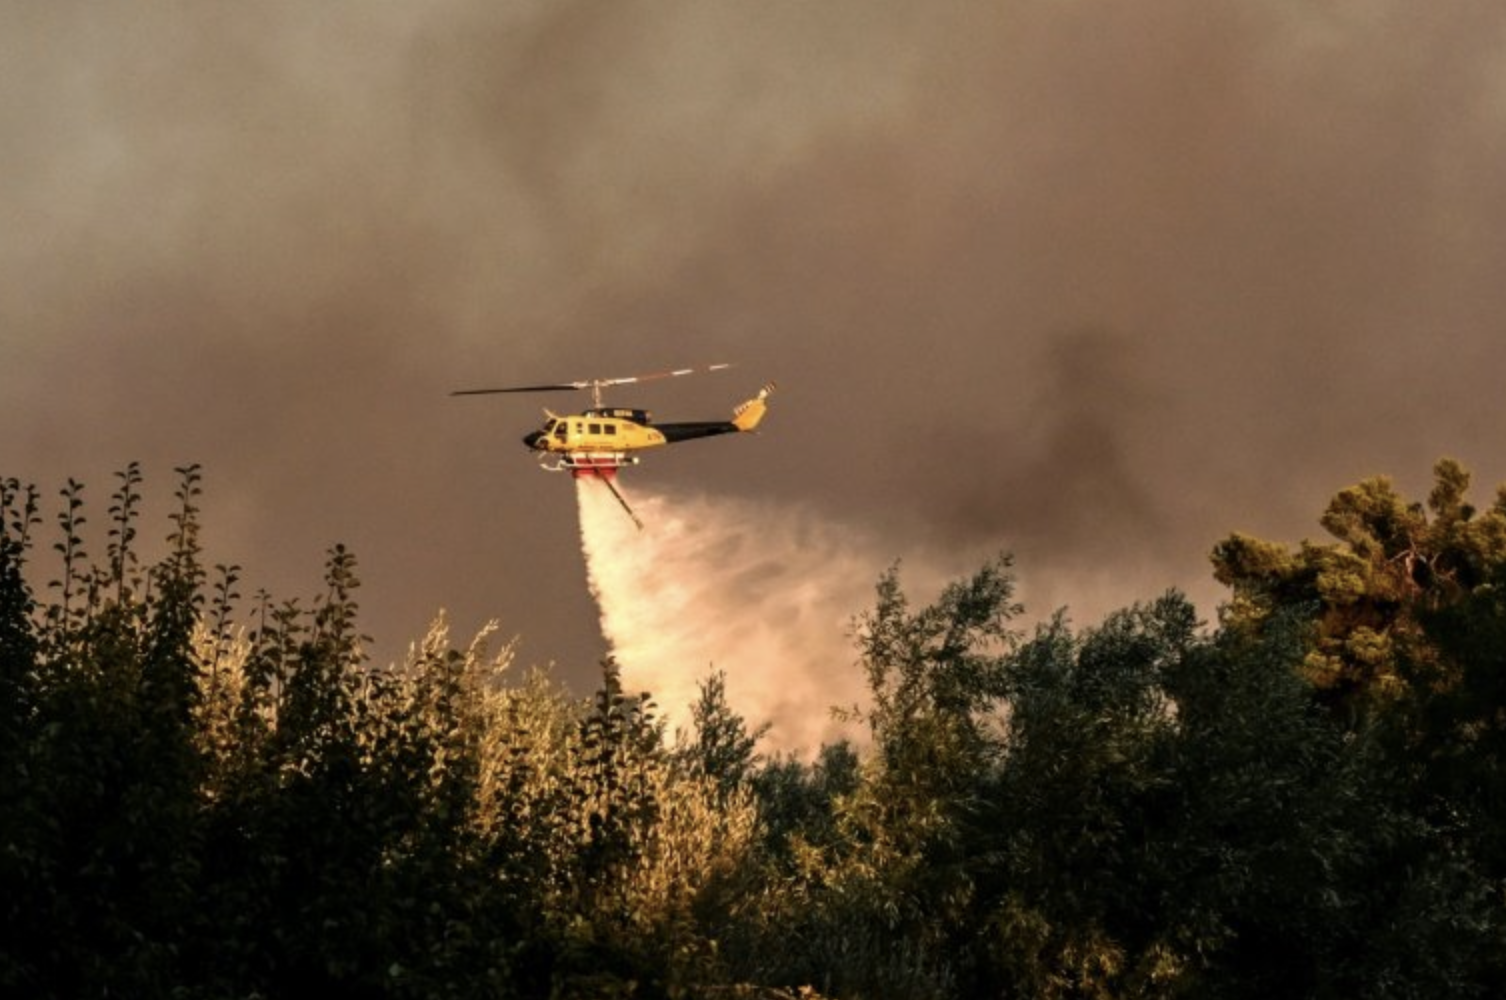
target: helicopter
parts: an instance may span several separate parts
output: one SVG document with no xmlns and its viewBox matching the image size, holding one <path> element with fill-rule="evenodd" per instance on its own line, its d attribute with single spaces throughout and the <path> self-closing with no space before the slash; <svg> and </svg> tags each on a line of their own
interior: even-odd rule
<svg viewBox="0 0 1506 1000">
<path fill-rule="evenodd" d="M 644 527 L 614 483 L 617 470 L 640 462 L 639 452 L 693 439 L 755 431 L 766 414 L 768 397 L 776 390 L 775 382 L 767 382 L 756 395 L 737 405 L 727 420 L 655 423 L 649 410 L 608 406 L 603 403 L 604 388 L 728 369 L 730 364 L 714 364 L 700 369 L 690 368 L 617 378 L 599 378 L 557 383 L 452 391 L 451 396 L 590 390 L 593 404 L 582 413 L 559 415 L 545 407 L 545 424 L 522 437 L 523 444 L 537 456 L 541 467 L 548 471 L 568 471 L 574 479 L 593 478 L 604 483 L 640 529 Z"/>
</svg>

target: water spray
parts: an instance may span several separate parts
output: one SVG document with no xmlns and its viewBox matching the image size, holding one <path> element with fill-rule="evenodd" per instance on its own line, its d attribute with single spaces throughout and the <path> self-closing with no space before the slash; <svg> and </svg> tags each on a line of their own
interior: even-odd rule
<svg viewBox="0 0 1506 1000">
<path fill-rule="evenodd" d="M 824 742 L 860 734 L 832 719 L 831 709 L 863 703 L 866 689 L 851 640 L 852 617 L 873 604 L 873 584 L 886 564 L 871 557 L 875 545 L 802 509 L 721 497 L 669 497 L 634 491 L 631 502 L 643 516 L 637 527 L 627 519 L 600 477 L 576 478 L 582 541 L 590 589 L 600 608 L 602 631 L 630 689 L 650 692 L 669 731 L 686 730 L 699 685 L 713 670 L 725 672 L 728 703 L 754 727 L 771 723 L 763 749 L 811 754 Z"/>
</svg>

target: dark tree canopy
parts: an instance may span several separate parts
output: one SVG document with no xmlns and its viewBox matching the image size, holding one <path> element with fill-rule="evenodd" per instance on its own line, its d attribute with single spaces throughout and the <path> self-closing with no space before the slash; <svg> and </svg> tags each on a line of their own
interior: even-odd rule
<svg viewBox="0 0 1506 1000">
<path fill-rule="evenodd" d="M 363 654 L 356 555 L 333 544 L 313 599 L 240 598 L 238 566 L 210 565 L 199 541 L 200 469 L 182 468 L 160 560 L 142 560 L 137 545 L 143 476 L 134 464 L 121 473 L 103 523 L 103 560 L 91 560 L 84 486 L 70 480 L 50 515 L 36 489 L 0 480 L 0 993 L 33 997 L 123 996 L 624 997 L 872 998 L 1492 996 L 1506 969 L 1506 496 L 1482 513 L 1467 503 L 1468 473 L 1445 459 L 1426 503 L 1409 503 L 1382 477 L 1339 492 L 1320 520 L 1334 541 L 1287 546 L 1234 534 L 1214 548 L 1213 563 L 1231 598 L 1212 627 L 1175 591 L 1073 629 L 1064 613 L 1020 630 L 1011 559 L 999 556 L 924 603 L 905 593 L 897 568 L 879 577 L 873 608 L 855 617 L 854 641 L 870 691 L 850 736 L 803 759 L 760 752 L 766 720 L 744 720 L 714 672 L 702 684 L 689 731 L 669 744 L 649 693 L 627 690 L 612 660 L 584 699 L 489 647 L 490 630 L 456 648 L 441 617 L 400 666 L 374 667 Z M 36 581 L 40 551 L 60 569 L 55 579 Z"/>
</svg>

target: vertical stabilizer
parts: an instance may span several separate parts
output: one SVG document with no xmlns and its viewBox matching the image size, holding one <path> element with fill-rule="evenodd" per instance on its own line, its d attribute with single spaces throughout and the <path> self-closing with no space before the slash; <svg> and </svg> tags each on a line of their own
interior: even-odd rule
<svg viewBox="0 0 1506 1000">
<path fill-rule="evenodd" d="M 734 409 L 732 422 L 740 432 L 752 432 L 759 424 L 767 412 L 767 398 L 774 391 L 776 386 L 774 382 L 769 382 L 760 391 L 757 396 L 741 404 Z"/>
</svg>

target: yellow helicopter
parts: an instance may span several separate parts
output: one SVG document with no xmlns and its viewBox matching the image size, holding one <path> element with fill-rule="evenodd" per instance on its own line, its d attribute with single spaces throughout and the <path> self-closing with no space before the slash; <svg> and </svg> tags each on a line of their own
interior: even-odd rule
<svg viewBox="0 0 1506 1000">
<path fill-rule="evenodd" d="M 590 390 L 593 405 L 580 414 L 559 415 L 546 408 L 544 426 L 523 436 L 523 444 L 538 456 L 541 467 L 549 471 L 569 471 L 574 478 L 595 478 L 605 483 L 635 522 L 642 525 L 614 484 L 617 469 L 640 462 L 638 452 L 684 441 L 720 435 L 755 431 L 766 414 L 768 398 L 776 388 L 773 382 L 766 383 L 756 395 L 736 406 L 728 420 L 654 423 L 651 414 L 643 409 L 603 406 L 603 388 L 727 369 L 729 364 L 718 364 L 699 369 L 691 368 L 618 378 L 601 378 L 559 383 L 452 391 L 451 396 Z"/>
</svg>

